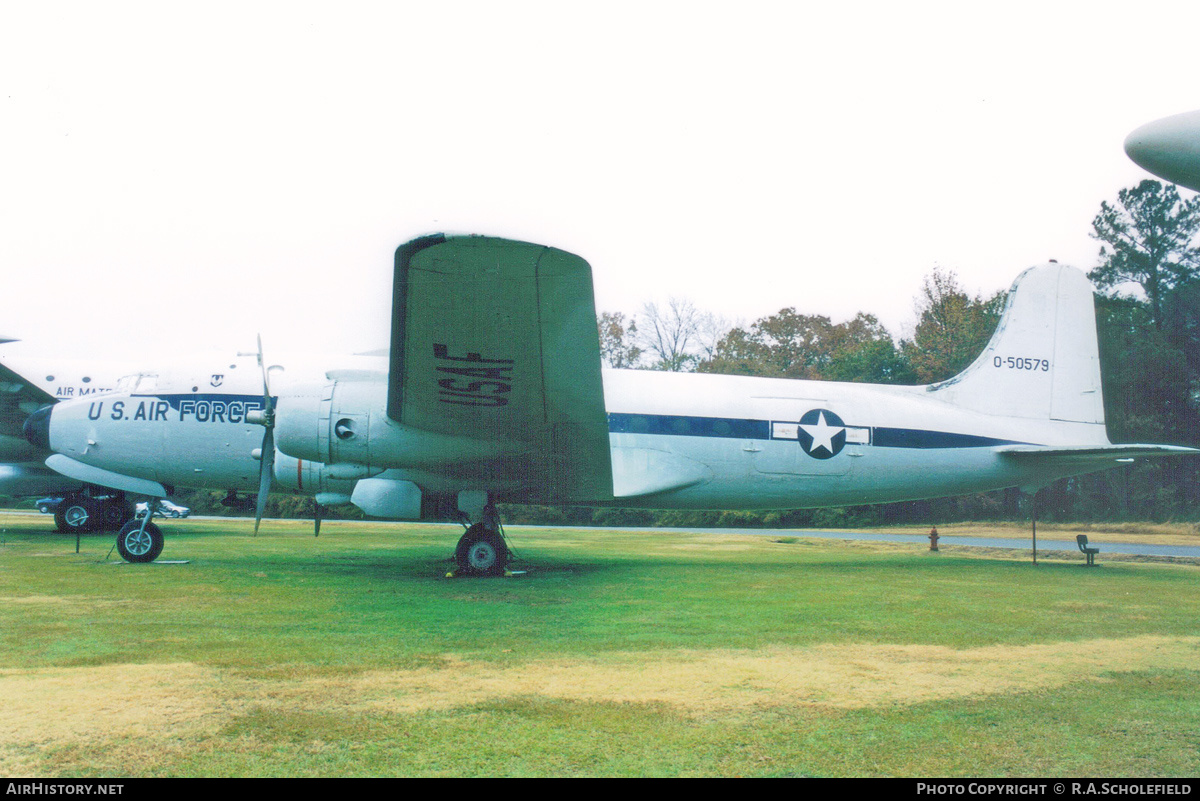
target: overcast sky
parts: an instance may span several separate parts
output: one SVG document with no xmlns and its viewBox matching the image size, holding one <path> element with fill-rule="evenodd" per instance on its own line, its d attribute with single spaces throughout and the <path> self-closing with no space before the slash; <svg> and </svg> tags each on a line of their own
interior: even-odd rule
<svg viewBox="0 0 1200 801">
<path fill-rule="evenodd" d="M 578 253 L 593 264 L 598 309 L 635 312 L 645 301 L 687 296 L 699 307 L 748 322 L 786 306 L 842 320 L 861 310 L 875 314 L 897 335 L 912 332 L 914 295 L 935 265 L 955 270 L 969 291 L 1005 289 L 1023 268 L 1050 258 L 1091 269 L 1099 246 L 1087 233 L 1101 201 L 1147 176 L 1121 150 L 1126 134 L 1149 120 L 1200 107 L 1196 70 L 1200 8 L 1193 3 L 1035 3 L 575 2 L 424 2 L 382 3 L 2 3 L 0 10 L 0 333 L 81 353 L 252 346 L 259 330 L 268 349 L 364 350 L 387 343 L 392 251 L 412 236 L 438 231 L 482 233 L 541 242 Z"/>
</svg>

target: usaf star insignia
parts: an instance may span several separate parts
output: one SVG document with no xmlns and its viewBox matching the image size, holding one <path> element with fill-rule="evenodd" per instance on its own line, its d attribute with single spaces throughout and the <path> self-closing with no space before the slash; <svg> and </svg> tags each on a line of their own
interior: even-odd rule
<svg viewBox="0 0 1200 801">
<path fill-rule="evenodd" d="M 800 419 L 798 429 L 798 439 L 801 447 L 807 455 L 817 459 L 829 459 L 841 452 L 846 442 L 846 428 L 844 422 L 833 412 L 821 408 L 805 413 Z"/>
</svg>

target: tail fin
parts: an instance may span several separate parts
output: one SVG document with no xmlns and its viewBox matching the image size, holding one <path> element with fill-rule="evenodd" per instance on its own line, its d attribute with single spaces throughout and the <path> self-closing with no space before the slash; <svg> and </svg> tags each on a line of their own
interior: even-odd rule
<svg viewBox="0 0 1200 801">
<path fill-rule="evenodd" d="M 956 377 L 929 387 L 940 399 L 967 409 L 1001 416 L 1105 425 L 1092 284 L 1081 271 L 1070 267 L 1052 263 L 1027 269 L 1014 282 L 995 334 L 976 361 Z"/>
</svg>

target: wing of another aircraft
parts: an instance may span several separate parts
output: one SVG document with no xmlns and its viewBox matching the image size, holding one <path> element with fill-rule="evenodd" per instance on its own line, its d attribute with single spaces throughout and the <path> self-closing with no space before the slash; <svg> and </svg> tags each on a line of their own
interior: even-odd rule
<svg viewBox="0 0 1200 801">
<path fill-rule="evenodd" d="M 28 416 L 42 406 L 54 403 L 56 399 L 45 391 L 33 385 L 12 370 L 0 363 L 0 451 L 1 461 L 25 461 L 39 457 L 41 453 L 24 439 L 22 428 Z"/>
<path fill-rule="evenodd" d="M 1126 154 L 1136 163 L 1147 171 L 1192 190 L 1200 192 L 1200 111 L 1191 111 L 1151 122 L 1140 127 L 1129 135 L 1125 142 Z"/>
<path fill-rule="evenodd" d="M 499 477 L 520 482 L 541 496 L 569 501 L 612 498 L 612 473 L 590 266 L 578 256 L 546 246 L 485 237 L 435 235 L 408 242 L 396 251 L 387 414 L 392 420 L 415 429 L 496 444 L 502 456 L 489 467 Z"/>
</svg>

